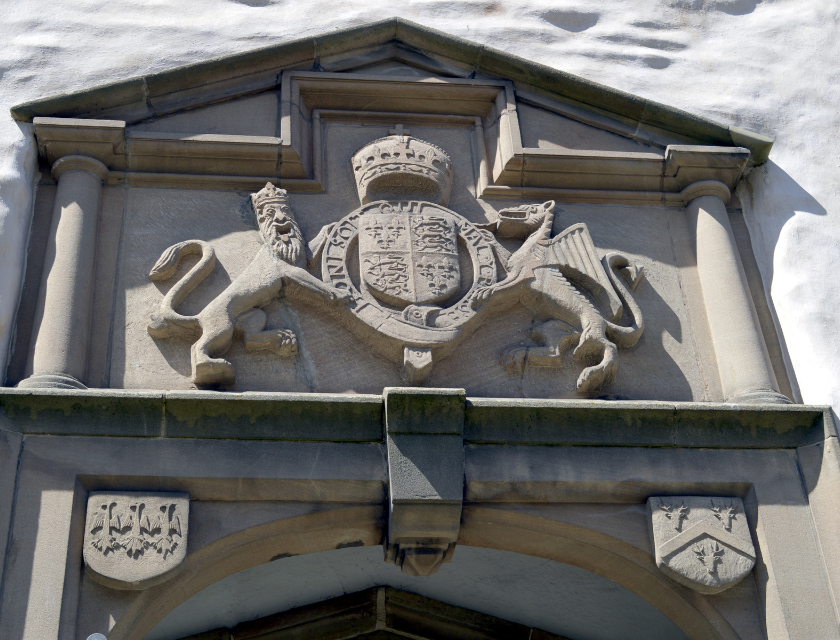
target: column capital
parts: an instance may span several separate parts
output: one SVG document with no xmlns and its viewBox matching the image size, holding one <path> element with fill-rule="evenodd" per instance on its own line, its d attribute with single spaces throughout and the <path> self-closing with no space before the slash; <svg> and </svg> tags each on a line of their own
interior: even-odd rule
<svg viewBox="0 0 840 640">
<path fill-rule="evenodd" d="M 60 158 L 53 164 L 51 171 L 53 177 L 57 180 L 65 173 L 71 171 L 85 171 L 96 175 L 100 180 L 104 180 L 107 176 L 109 172 L 108 167 L 100 161 L 92 157 L 81 155 L 68 155 Z"/>
<path fill-rule="evenodd" d="M 695 182 L 681 190 L 680 195 L 685 205 L 700 197 L 707 196 L 714 196 L 719 198 L 724 204 L 728 204 L 731 198 L 731 192 L 728 186 L 721 182 L 716 180 L 704 180 Z"/>
</svg>

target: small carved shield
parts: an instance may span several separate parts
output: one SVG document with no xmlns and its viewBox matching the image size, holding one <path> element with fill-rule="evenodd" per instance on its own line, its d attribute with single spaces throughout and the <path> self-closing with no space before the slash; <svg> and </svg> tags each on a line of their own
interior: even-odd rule
<svg viewBox="0 0 840 640">
<path fill-rule="evenodd" d="M 431 304 L 443 302 L 459 289 L 460 281 L 456 220 L 443 209 L 428 205 L 420 212 L 416 213 L 396 210 L 386 203 L 376 210 L 364 214 L 360 219 L 359 232 L 359 252 L 361 276 L 371 293 L 385 302 L 396 305 L 415 304 Z"/>
<path fill-rule="evenodd" d="M 651 520 L 651 529 L 657 566 L 664 573 L 676 581 L 701 593 L 718 593 L 734 585 L 746 576 L 755 565 L 755 552 L 741 499 L 735 498 L 684 496 L 649 497 L 648 504 Z"/>
<path fill-rule="evenodd" d="M 116 589 L 144 589 L 165 581 L 172 577 L 181 566 L 186 556 L 189 519 L 189 495 L 184 493 L 106 492 L 91 492 L 88 499 L 83 556 L 90 575 L 99 582 Z"/>
</svg>

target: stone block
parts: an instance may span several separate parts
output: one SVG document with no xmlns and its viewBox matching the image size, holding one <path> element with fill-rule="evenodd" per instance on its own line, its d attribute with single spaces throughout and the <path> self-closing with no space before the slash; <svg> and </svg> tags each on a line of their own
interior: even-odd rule
<svg viewBox="0 0 840 640">
<path fill-rule="evenodd" d="M 1 388 L 0 393 L 0 424 L 5 421 L 8 429 L 30 434 L 76 435 L 81 434 L 111 436 L 161 436 L 163 425 L 163 392 L 110 390 L 74 390 Z"/>
<path fill-rule="evenodd" d="M 459 436 L 463 434 L 465 391 L 458 389 L 410 388 L 393 387 L 384 389 L 386 420 L 386 427 L 389 434 L 447 434 Z"/>
<path fill-rule="evenodd" d="M 451 559 L 460 526 L 461 505 L 463 498 L 464 464 L 463 433 L 465 392 L 460 389 L 418 389 L 390 388 L 385 390 L 386 430 L 389 474 L 389 516 L 386 560 L 395 562 L 404 572 L 414 575 L 430 575 L 436 572 L 441 564 Z"/>
<path fill-rule="evenodd" d="M 327 440 L 350 442 L 382 441 L 382 400 L 380 396 L 358 395 L 259 393 L 231 394 L 203 391 L 184 391 L 166 393 L 167 435 L 178 437 L 225 438 L 235 437 L 247 431 L 250 437 L 262 439 Z"/>
</svg>

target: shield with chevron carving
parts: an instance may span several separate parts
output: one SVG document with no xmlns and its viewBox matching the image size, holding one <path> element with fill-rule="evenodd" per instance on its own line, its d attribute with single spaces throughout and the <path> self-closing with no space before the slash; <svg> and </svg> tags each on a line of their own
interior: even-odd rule
<svg viewBox="0 0 840 640">
<path fill-rule="evenodd" d="M 653 544 L 658 568 L 672 579 L 699 592 L 709 594 L 718 593 L 732 586 L 744 578 L 755 566 L 755 551 L 741 499 L 732 497 L 684 496 L 655 496 L 648 499 Z"/>
</svg>

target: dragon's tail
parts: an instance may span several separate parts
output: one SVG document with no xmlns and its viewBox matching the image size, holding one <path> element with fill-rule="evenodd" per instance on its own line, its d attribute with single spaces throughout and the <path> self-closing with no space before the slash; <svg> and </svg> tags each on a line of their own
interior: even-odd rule
<svg viewBox="0 0 840 640">
<path fill-rule="evenodd" d="M 166 337 L 176 334 L 193 334 L 198 328 L 197 316 L 184 316 L 173 310 L 194 288 L 212 272 L 216 261 L 214 249 L 209 243 L 199 240 L 188 240 L 174 245 L 165 250 L 152 268 L 149 275 L 151 280 L 159 282 L 165 281 L 173 276 L 181 260 L 185 255 L 199 253 L 201 257 L 188 273 L 174 285 L 160 303 L 158 309 L 152 313 L 148 331 L 153 337 Z"/>
<path fill-rule="evenodd" d="M 629 326 L 622 326 L 607 321 L 606 335 L 619 347 L 630 347 L 636 345 L 644 330 L 644 319 L 641 311 L 632 295 L 617 272 L 617 270 L 629 266 L 629 260 L 619 253 L 610 253 L 603 258 L 609 278 L 633 318 L 633 324 Z"/>
</svg>

